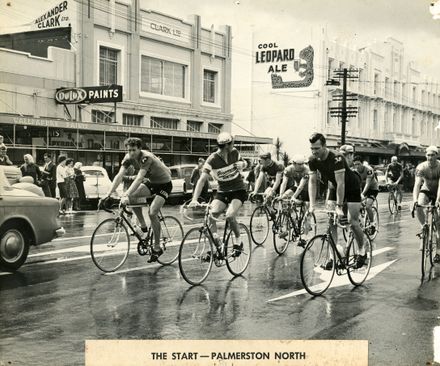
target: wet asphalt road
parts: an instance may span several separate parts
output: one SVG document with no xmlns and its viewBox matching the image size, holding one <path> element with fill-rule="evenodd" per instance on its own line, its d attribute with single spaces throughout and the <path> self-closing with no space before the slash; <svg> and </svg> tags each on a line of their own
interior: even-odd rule
<svg viewBox="0 0 440 366">
<path fill-rule="evenodd" d="M 440 267 L 432 269 L 431 278 L 421 283 L 419 250 L 415 235 L 419 227 L 410 215 L 407 203 L 400 214 L 391 217 L 385 204 L 386 194 L 379 195 L 381 226 L 375 248 L 379 254 L 375 255 L 369 279 L 363 286 L 354 289 L 345 277 L 337 277 L 334 284 L 339 286 L 329 289 L 324 296 L 315 298 L 303 293 L 299 273 L 300 249 L 292 245 L 284 256 L 277 256 L 270 238 L 263 247 L 254 247 L 250 265 L 244 277 L 232 278 L 226 268 L 214 268 L 204 286 L 190 288 L 180 275 L 177 264 L 167 267 L 146 263 L 146 258 L 133 253 L 118 273 L 107 275 L 102 274 L 91 261 L 88 246 L 91 234 L 97 223 L 110 214 L 93 212 L 79 213 L 61 218 L 62 225 L 67 229 L 65 237 L 31 250 L 27 264 L 14 274 L 0 272 L 0 365 L 80 365 L 84 363 L 84 339 L 369 339 L 369 356 L 371 365 L 425 365 L 433 360 L 435 344 L 440 349 L 440 280 Z M 318 219 L 318 233 L 326 230 L 322 213 Z M 249 225 L 250 204 L 245 210 L 241 221 Z M 165 211 L 180 216 L 177 208 L 167 207 Z"/>
</svg>

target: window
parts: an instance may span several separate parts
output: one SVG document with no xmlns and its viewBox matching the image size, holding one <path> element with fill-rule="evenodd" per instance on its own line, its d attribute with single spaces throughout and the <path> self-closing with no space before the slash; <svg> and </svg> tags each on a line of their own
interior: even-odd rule
<svg viewBox="0 0 440 366">
<path fill-rule="evenodd" d="M 416 136 L 417 134 L 417 125 L 415 116 L 413 113 L 412 118 L 412 124 L 411 122 L 412 131 L 411 131 L 413 136 Z"/>
<path fill-rule="evenodd" d="M 417 95 L 416 97 L 417 91 L 417 90 L 415 86 L 413 86 L 412 91 L 412 99 L 413 103 L 416 103 Z"/>
<path fill-rule="evenodd" d="M 390 81 L 388 77 L 385 77 L 385 96 L 388 97 L 390 96 Z"/>
<path fill-rule="evenodd" d="M 201 132 L 201 129 L 203 122 L 195 121 L 187 121 L 187 131 L 197 132 Z"/>
<path fill-rule="evenodd" d="M 132 126 L 140 126 L 142 122 L 143 116 L 139 115 L 127 114 L 123 114 L 123 125 Z"/>
<path fill-rule="evenodd" d="M 375 73 L 374 76 L 374 89 L 373 91 L 374 95 L 380 94 L 379 93 L 379 84 L 378 86 L 379 78 L 379 74 Z"/>
<path fill-rule="evenodd" d="M 399 98 L 400 94 L 399 86 L 399 82 L 395 81 L 394 82 L 394 98 Z"/>
<path fill-rule="evenodd" d="M 97 123 L 113 123 L 115 122 L 114 117 L 114 112 L 109 112 L 98 110 L 92 110 L 92 122 Z"/>
<path fill-rule="evenodd" d="M 216 90 L 217 76 L 217 72 L 206 70 L 204 70 L 204 75 L 203 96 L 203 101 L 206 102 L 211 103 L 215 103 L 216 101 Z"/>
<path fill-rule="evenodd" d="M 111 48 L 100 46 L 99 53 L 99 85 L 109 85 L 118 83 L 118 63 L 119 51 Z"/>
<path fill-rule="evenodd" d="M 185 98 L 185 66 L 180 64 L 144 56 L 142 56 L 141 67 L 141 91 L 151 93 L 168 96 L 181 98 Z"/>
<path fill-rule="evenodd" d="M 211 133 L 220 133 L 222 129 L 223 125 L 221 124 L 219 124 L 209 123 L 208 128 L 208 132 Z"/>
<path fill-rule="evenodd" d="M 391 130 L 390 129 L 388 125 L 388 110 L 385 110 L 384 115 L 384 129 L 387 133 L 389 131 L 387 130 Z"/>
<path fill-rule="evenodd" d="M 179 121 L 178 119 L 174 119 L 155 117 L 151 117 L 151 127 L 153 128 L 164 129 L 168 129 L 177 130 L 178 128 Z"/>
<path fill-rule="evenodd" d="M 375 108 L 374 110 L 373 113 L 373 131 L 376 132 L 377 132 L 378 128 L 378 112 Z"/>
</svg>

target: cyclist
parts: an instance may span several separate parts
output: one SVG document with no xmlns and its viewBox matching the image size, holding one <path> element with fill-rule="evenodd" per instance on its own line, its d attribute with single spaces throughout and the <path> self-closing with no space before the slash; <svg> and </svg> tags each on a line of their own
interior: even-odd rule
<svg viewBox="0 0 440 366">
<path fill-rule="evenodd" d="M 366 205 L 366 209 L 370 222 L 374 222 L 374 213 L 372 207 L 374 200 L 377 196 L 379 192 L 378 180 L 375 172 L 373 168 L 362 163 L 362 159 L 359 155 L 355 155 L 353 159 L 353 166 L 356 172 L 360 175 L 361 181 L 361 187 L 362 191 L 361 196 L 362 200 L 365 200 Z M 374 235 L 376 228 L 373 226 L 371 226 L 370 231 L 370 235 Z"/>
<path fill-rule="evenodd" d="M 296 155 L 291 160 L 292 164 L 287 167 L 284 171 L 283 179 L 280 190 L 280 197 L 285 198 L 291 197 L 294 201 L 300 200 L 299 201 L 309 202 L 308 188 L 309 170 L 305 163 L 305 158 L 301 155 Z"/>
<path fill-rule="evenodd" d="M 361 205 L 360 184 L 360 180 L 356 173 L 351 170 L 346 160 L 341 153 L 330 151 L 326 145 L 326 139 L 324 135 L 320 133 L 313 133 L 309 140 L 311 145 L 312 155 L 309 159 L 310 178 L 309 179 L 310 212 L 314 211 L 316 203 L 317 181 L 317 172 L 319 171 L 324 181 L 330 182 L 332 186 L 329 190 L 327 207 L 335 210 L 338 217 L 344 217 L 343 207 L 345 202 L 347 204 L 348 214 L 348 219 L 350 223 L 357 243 L 361 254 L 356 259 L 358 269 L 366 264 L 367 257 L 365 251 L 363 239 L 363 233 L 359 221 L 359 217 Z M 336 243 L 337 241 L 337 227 L 333 226 L 331 230 Z M 325 269 L 331 269 L 333 264 L 330 260 Z"/>
<path fill-rule="evenodd" d="M 279 193 L 279 190 L 284 170 L 284 166 L 283 164 L 273 160 L 270 152 L 260 154 L 259 161 L 261 169 L 255 184 L 254 190 L 251 194 L 252 197 L 257 194 L 266 175 L 269 185 L 265 191 L 264 196 L 268 198 L 268 202 Z M 270 214 L 274 219 L 275 213 L 270 205 Z"/>
<path fill-rule="evenodd" d="M 438 150 L 436 146 L 429 146 L 426 150 L 426 161 L 419 164 L 416 169 L 415 185 L 413 191 L 413 209 L 416 204 L 422 205 L 433 204 L 440 205 L 440 194 L 438 191 L 440 175 L 440 162 L 438 159 Z M 425 210 L 421 207 L 416 207 L 416 214 L 421 226 L 423 227 L 425 220 Z M 439 234 L 437 230 L 437 252 L 434 259 L 436 263 L 440 262 Z M 438 215 L 436 215 L 435 219 L 437 227 L 440 228 L 440 221 Z M 420 250 L 422 250 L 423 242 L 420 242 Z"/>
<path fill-rule="evenodd" d="M 398 206 L 398 210 L 401 210 L 401 206 L 402 194 L 403 184 L 399 183 L 404 179 L 404 174 L 402 164 L 398 163 L 398 159 L 395 155 L 391 159 L 391 163 L 387 167 L 385 175 L 387 179 L 389 185 L 396 188 L 396 194 L 398 194 L 399 199 Z"/>
<path fill-rule="evenodd" d="M 210 174 L 218 181 L 219 186 L 214 199 L 211 204 L 212 210 L 212 215 L 216 218 L 226 210 L 226 219 L 229 223 L 239 244 L 234 244 L 233 249 L 234 251 L 233 256 L 239 256 L 243 248 L 243 244 L 240 238 L 240 232 L 236 217 L 243 204 L 247 199 L 246 185 L 240 172 L 246 168 L 247 164 L 235 147 L 232 135 L 226 132 L 223 132 L 218 135 L 217 140 L 218 150 L 210 155 L 207 159 L 200 177 L 195 188 L 192 200 L 188 207 L 195 207 L 199 206 L 198 200 L 205 184 L 208 179 Z M 218 247 L 220 243 L 215 219 L 210 218 L 210 226 L 215 240 L 214 244 Z M 205 260 L 210 260 L 210 252 Z"/>
<path fill-rule="evenodd" d="M 355 148 L 351 145 L 342 145 L 339 149 L 340 153 L 344 156 L 350 168 L 351 167 L 353 166 L 354 149 Z"/>
<path fill-rule="evenodd" d="M 127 153 L 121 163 L 120 170 L 113 180 L 111 188 L 104 199 L 106 201 L 123 181 L 127 169 L 131 166 L 138 172 L 135 179 L 124 193 L 121 199 L 121 204 L 134 204 L 145 203 L 147 199 L 155 195 L 148 212 L 154 236 L 154 241 L 151 255 L 148 261 L 149 263 L 154 262 L 163 254 L 163 250 L 160 246 L 160 234 L 161 228 L 158 214 L 168 198 L 172 190 L 171 172 L 158 157 L 151 152 L 141 149 L 142 145 L 141 139 L 137 138 L 127 138 L 124 143 Z M 146 237 L 148 230 L 143 214 L 142 207 L 133 207 L 133 211 L 138 219 L 141 229 Z"/>
</svg>

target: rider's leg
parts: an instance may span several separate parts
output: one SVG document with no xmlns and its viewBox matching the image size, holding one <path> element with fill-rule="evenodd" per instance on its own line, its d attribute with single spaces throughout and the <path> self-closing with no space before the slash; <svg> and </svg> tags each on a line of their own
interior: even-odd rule
<svg viewBox="0 0 440 366">
<path fill-rule="evenodd" d="M 416 215 L 421 227 L 423 227 L 424 223 L 425 223 L 426 217 L 425 211 L 426 209 L 421 207 L 417 207 L 416 210 Z M 430 201 L 428 196 L 423 192 L 420 192 L 418 198 L 418 202 L 417 200 L 418 205 L 425 205 L 429 204 Z"/>
<path fill-rule="evenodd" d="M 149 216 L 154 236 L 154 240 L 153 247 L 156 251 L 160 250 L 160 241 L 161 227 L 159 217 L 159 213 L 166 201 L 164 197 L 156 195 L 149 208 Z"/>
<path fill-rule="evenodd" d="M 238 223 L 236 219 L 238 212 L 242 206 L 243 204 L 241 200 L 237 199 L 233 199 L 230 204 L 226 212 L 226 220 L 228 220 L 231 228 L 234 233 L 236 238 L 239 240 L 240 238 L 240 232 Z"/>
<path fill-rule="evenodd" d="M 398 206 L 400 209 L 402 201 L 402 196 L 403 196 L 402 194 L 403 186 L 402 184 L 398 184 L 397 187 L 397 198 Z"/>
<path fill-rule="evenodd" d="M 364 250 L 364 238 L 362 229 L 360 225 L 359 219 L 361 204 L 360 202 L 349 202 L 347 203 L 348 211 L 348 219 L 350 223 L 355 239 L 358 244 L 360 252 L 363 254 Z"/>
<path fill-rule="evenodd" d="M 330 229 L 331 234 L 336 244 L 338 243 L 338 228 L 337 226 L 333 224 L 333 219 L 330 218 L 329 224 L 331 224 Z M 326 204 L 326 209 L 332 211 L 334 211 L 336 208 L 336 201 L 330 200 L 328 200 Z"/>
<path fill-rule="evenodd" d="M 145 204 L 147 198 L 151 197 L 151 192 L 149 188 L 145 185 L 141 184 L 136 191 L 132 193 L 129 197 L 129 203 L 132 204 Z M 145 230 L 147 227 L 147 225 L 143 214 L 142 207 L 133 207 L 132 209 L 136 216 L 140 225 L 141 229 Z"/>
<path fill-rule="evenodd" d="M 367 197 L 366 200 L 366 208 L 368 216 L 369 219 L 372 224 L 374 220 L 374 215 L 372 207 L 373 205 L 374 199 L 371 197 Z"/>
<path fill-rule="evenodd" d="M 218 199 L 214 199 L 211 204 L 211 213 L 214 218 L 210 217 L 209 218 L 209 225 L 210 229 L 213 234 L 214 238 L 217 239 L 218 237 L 216 220 L 220 214 L 224 212 L 227 206 L 228 205 L 224 202 Z"/>
</svg>

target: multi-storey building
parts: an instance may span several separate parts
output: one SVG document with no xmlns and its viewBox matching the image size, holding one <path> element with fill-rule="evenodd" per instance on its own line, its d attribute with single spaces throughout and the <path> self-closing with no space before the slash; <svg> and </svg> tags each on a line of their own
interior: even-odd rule
<svg viewBox="0 0 440 366">
<path fill-rule="evenodd" d="M 31 153 L 40 161 L 45 150 L 67 155 L 86 164 L 103 164 L 112 175 L 118 167 L 124 153 L 123 140 L 129 136 L 139 136 L 153 152 L 161 156 L 167 164 L 195 162 L 199 156 L 205 156 L 216 148 L 215 138 L 220 131 L 231 131 L 231 28 L 225 25 L 219 29 L 202 27 L 200 16 L 193 16 L 187 21 L 150 10 L 141 9 L 138 1 L 106 1 L 80 2 L 65 0 L 56 9 L 35 20 L 37 25 L 43 24 L 44 30 L 34 30 L 0 36 L 0 124 L 0 130 L 9 148 L 8 153 L 15 163 L 21 162 L 24 153 Z M 122 102 L 89 104 L 57 104 L 55 100 L 56 89 L 65 87 L 110 86 L 121 85 L 123 92 Z M 272 139 L 247 136 L 235 136 L 236 144 L 245 157 L 254 158 L 260 144 L 272 143 Z M 68 11 L 69 26 L 50 28 L 58 21 L 48 22 L 51 13 Z"/>
</svg>

